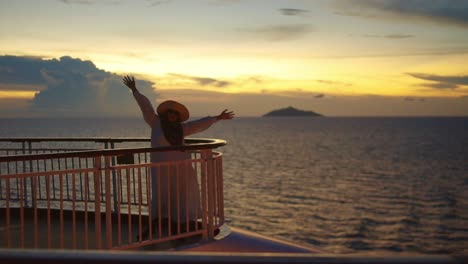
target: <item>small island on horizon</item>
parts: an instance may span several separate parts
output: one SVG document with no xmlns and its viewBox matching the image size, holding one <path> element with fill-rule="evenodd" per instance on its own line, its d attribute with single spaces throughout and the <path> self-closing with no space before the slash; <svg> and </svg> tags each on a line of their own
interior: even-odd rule
<svg viewBox="0 0 468 264">
<path fill-rule="evenodd" d="M 263 115 L 262 117 L 306 117 L 304 116 L 313 117 L 321 117 L 324 115 L 311 111 L 300 110 L 290 106 L 289 107 L 275 110 Z"/>
</svg>

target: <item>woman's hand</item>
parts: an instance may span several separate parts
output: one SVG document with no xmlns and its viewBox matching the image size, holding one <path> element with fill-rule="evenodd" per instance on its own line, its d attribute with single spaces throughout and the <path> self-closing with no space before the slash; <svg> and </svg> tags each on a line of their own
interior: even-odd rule
<svg viewBox="0 0 468 264">
<path fill-rule="evenodd" d="M 123 82 L 124 84 L 132 90 L 132 92 L 135 92 L 137 90 L 136 87 L 135 80 L 133 76 L 127 76 L 129 75 L 125 76 L 124 75 Z"/>
<path fill-rule="evenodd" d="M 233 119 L 234 117 L 234 113 L 233 111 L 229 111 L 229 113 L 227 109 L 226 108 L 223 112 L 216 117 L 218 121 L 219 120 L 226 120 Z"/>
</svg>

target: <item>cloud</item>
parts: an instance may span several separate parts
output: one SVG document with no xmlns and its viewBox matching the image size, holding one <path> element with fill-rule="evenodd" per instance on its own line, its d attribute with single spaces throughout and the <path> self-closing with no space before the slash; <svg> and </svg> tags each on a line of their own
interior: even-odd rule
<svg viewBox="0 0 468 264">
<path fill-rule="evenodd" d="M 467 86 L 468 84 L 468 75 L 452 76 L 444 76 L 431 74 L 417 73 L 406 73 L 409 75 L 415 78 L 427 81 L 430 81 L 434 83 L 424 84 L 422 85 L 424 86 L 436 89 L 456 89 L 460 87 L 461 86 Z"/>
<path fill-rule="evenodd" d="M 304 9 L 288 8 L 281 8 L 277 10 L 282 14 L 286 16 L 301 16 L 309 12 L 309 11 Z"/>
<path fill-rule="evenodd" d="M 0 74 L 3 72 L 8 73 L 12 73 L 13 71 L 14 70 L 10 67 L 6 66 L 1 66 L 0 64 Z"/>
<path fill-rule="evenodd" d="M 378 35 L 370 34 L 366 34 L 362 36 L 364 37 L 371 38 L 378 38 L 395 39 L 403 39 L 416 37 L 414 35 L 406 34 L 396 34 Z"/>
<path fill-rule="evenodd" d="M 231 82 L 223 80 L 219 80 L 214 78 L 206 77 L 201 77 L 185 75 L 183 74 L 171 73 L 168 75 L 184 80 L 188 80 L 193 81 L 203 86 L 212 86 L 220 88 L 227 87 L 225 86 L 231 85 Z"/>
<path fill-rule="evenodd" d="M 410 97 L 406 97 L 405 96 L 404 101 L 411 102 L 424 102 L 427 100 L 424 98 Z"/>
<path fill-rule="evenodd" d="M 265 77 L 259 76 L 249 76 L 251 77 L 246 77 L 248 78 L 244 81 L 248 83 L 248 82 L 252 82 L 257 84 L 261 83 L 265 81 Z"/>
<path fill-rule="evenodd" d="M 153 7 L 161 5 L 170 3 L 173 0 L 147 0 L 148 3 L 149 1 L 149 6 L 152 7 Z"/>
<path fill-rule="evenodd" d="M 215 4 L 237 4 L 245 0 L 211 0 L 210 3 Z"/>
<path fill-rule="evenodd" d="M 349 0 L 345 1 L 335 0 L 332 5 L 337 14 L 349 16 L 357 16 L 376 19 L 391 19 L 399 21 L 395 19 L 402 19 L 408 21 L 418 20 L 424 22 L 430 22 L 444 25 L 448 24 L 468 27 L 468 1 L 462 0 L 433 0 L 429 1 L 425 0 Z"/>
<path fill-rule="evenodd" d="M 260 37 L 269 41 L 284 41 L 302 38 L 308 34 L 313 31 L 313 27 L 308 24 L 283 24 L 281 25 L 269 25 L 260 27 L 248 28 L 239 29 L 239 31 L 251 34 L 255 36 L 260 36 Z"/>
<path fill-rule="evenodd" d="M 450 48 L 419 48 L 411 50 L 406 51 L 388 52 L 383 52 L 367 53 L 367 52 L 355 54 L 340 54 L 331 56 L 329 55 L 325 55 L 311 56 L 307 58 L 322 59 L 341 59 L 364 58 L 375 58 L 398 57 L 404 57 L 427 56 L 434 56 L 457 55 L 463 55 L 468 54 L 468 47 L 452 47 Z"/>
<path fill-rule="evenodd" d="M 68 5 L 92 5 L 97 4 L 114 5 L 118 5 L 122 3 L 122 1 L 120 0 L 58 0 L 58 1 Z"/>
<path fill-rule="evenodd" d="M 336 81 L 326 80 L 318 79 L 320 80 L 314 80 L 317 82 L 322 84 L 331 85 L 350 86 L 352 86 L 352 84 L 350 83 L 340 82 Z"/>
<path fill-rule="evenodd" d="M 199 84 L 204 85 L 210 85 L 218 87 L 224 87 L 230 84 L 229 82 L 225 81 L 218 80 L 213 78 L 203 77 L 193 77 L 191 78 L 199 83 Z"/>
<path fill-rule="evenodd" d="M 47 62 L 39 58 L 29 57 L 4 56 L 0 56 L 0 68 L 4 70 L 0 70 L 0 82 L 6 84 L 13 84 L 22 85 L 27 84 L 31 85 L 32 84 L 41 85 L 45 83 L 40 73 L 41 69 L 46 67 Z M 56 67 L 54 63 L 51 60 L 49 63 L 49 67 Z"/>
<path fill-rule="evenodd" d="M 441 82 L 437 82 L 435 83 L 429 83 L 422 85 L 425 87 L 427 87 L 435 89 L 455 89 L 459 87 L 458 85 L 451 83 Z"/>
<path fill-rule="evenodd" d="M 86 61 L 65 56 L 59 59 L 45 60 L 41 59 L 11 56 L 0 56 L 0 66 L 12 69 L 11 71 L 0 71 L 0 87 L 8 87 L 12 86 L 21 87 L 33 87 L 37 86 L 39 91 L 31 101 L 28 109 L 22 109 L 30 114 L 61 116 L 124 116 L 135 115 L 139 110 L 128 88 L 123 85 L 121 76 L 99 69 L 90 61 Z M 148 96 L 150 100 L 154 101 L 156 96 L 151 82 L 139 80 L 137 86 L 141 92 Z"/>
<path fill-rule="evenodd" d="M 74 4 L 89 5 L 94 4 L 99 1 L 95 0 L 58 0 L 61 2 L 65 4 Z"/>
<path fill-rule="evenodd" d="M 413 38 L 414 36 L 415 35 L 403 34 L 390 34 L 382 36 L 385 38 L 392 39 L 396 39 Z"/>
</svg>

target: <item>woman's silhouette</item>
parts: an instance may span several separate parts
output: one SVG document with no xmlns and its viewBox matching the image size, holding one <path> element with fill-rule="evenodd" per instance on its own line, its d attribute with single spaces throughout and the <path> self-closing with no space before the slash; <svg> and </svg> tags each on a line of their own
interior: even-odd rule
<svg viewBox="0 0 468 264">
<path fill-rule="evenodd" d="M 154 166 L 158 163 L 172 161 L 191 160 L 191 154 L 187 152 L 177 151 L 171 151 L 169 152 L 163 152 L 151 153 L 151 161 L 153 164 L 151 169 L 152 193 L 152 199 L 151 212 L 153 220 L 158 219 L 166 219 L 170 217 L 172 222 L 186 223 L 186 221 L 192 222 L 197 221 L 197 218 L 201 217 L 199 188 L 196 174 L 190 162 L 180 162 L 176 164 Z M 218 121 L 232 119 L 235 114 L 231 111 L 225 110 L 219 115 L 212 117 L 206 117 L 198 120 L 186 122 L 189 118 L 189 112 L 185 106 L 175 101 L 164 101 L 157 108 L 157 115 L 149 99 L 139 92 L 136 86 L 134 77 L 126 75 L 123 79 L 124 84 L 130 88 L 141 110 L 144 119 L 151 128 L 151 146 L 155 147 L 175 145 L 183 145 L 185 137 L 205 130 Z"/>
</svg>

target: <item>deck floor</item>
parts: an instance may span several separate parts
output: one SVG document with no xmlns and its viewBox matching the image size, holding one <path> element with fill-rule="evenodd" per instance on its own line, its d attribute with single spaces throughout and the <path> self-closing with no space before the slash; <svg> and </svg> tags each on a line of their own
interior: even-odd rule
<svg viewBox="0 0 468 264">
<path fill-rule="evenodd" d="M 94 213 L 90 212 L 86 215 L 82 212 L 77 212 L 74 218 L 70 211 L 63 211 L 62 217 L 58 210 L 52 210 L 50 220 L 47 219 L 46 209 L 38 209 L 36 213 L 37 217 L 35 222 L 34 210 L 30 209 L 24 209 L 22 214 L 18 208 L 14 208 L 10 210 L 9 229 L 6 225 L 5 209 L 0 210 L 0 248 L 32 248 L 44 249 L 48 248 L 59 249 L 108 249 L 106 223 L 105 215 L 101 215 L 101 230 L 96 230 Z M 190 238 L 168 241 L 164 241 L 153 244 L 147 240 L 143 241 L 149 237 L 144 235 L 144 229 L 148 227 L 149 217 L 146 215 L 131 215 L 130 220 L 127 214 L 120 215 L 120 231 L 118 227 L 119 218 L 116 214 L 112 216 L 112 227 L 111 232 L 112 236 L 111 247 L 116 248 L 122 247 L 127 248 L 130 244 L 132 249 L 149 250 L 166 250 L 183 243 L 201 238 L 201 235 L 195 235 Z M 160 235 L 157 221 L 153 226 L 153 239 L 168 239 L 169 229 L 167 224 L 161 224 L 161 233 Z M 179 231 L 173 224 L 171 231 L 173 235 L 181 234 L 186 230 L 186 226 L 181 226 Z M 21 214 L 24 215 L 24 223 L 21 223 Z M 141 231 L 143 240 L 138 240 Z M 6 239 L 8 230 L 9 234 L 10 239 Z M 191 231 L 196 230 L 191 225 Z M 101 247 L 97 246 L 100 240 Z"/>
</svg>

